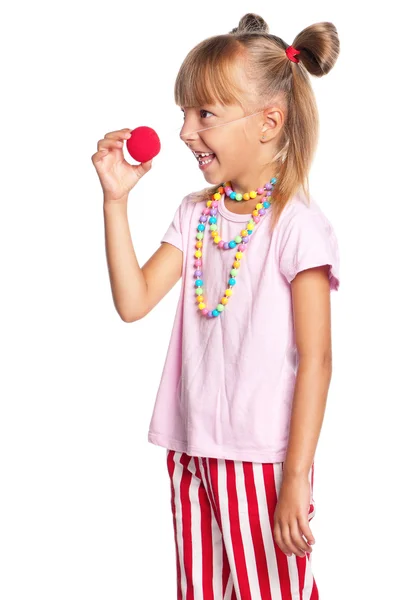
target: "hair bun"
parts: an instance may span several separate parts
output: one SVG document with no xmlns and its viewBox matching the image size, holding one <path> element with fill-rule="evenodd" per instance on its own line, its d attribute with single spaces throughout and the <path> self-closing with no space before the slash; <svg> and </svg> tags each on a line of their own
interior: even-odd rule
<svg viewBox="0 0 398 600">
<path fill-rule="evenodd" d="M 262 17 L 256 14 L 252 13 L 246 13 L 240 20 L 238 26 L 230 31 L 230 33 L 242 34 L 251 33 L 268 33 L 269 29 L 267 24 Z"/>
</svg>

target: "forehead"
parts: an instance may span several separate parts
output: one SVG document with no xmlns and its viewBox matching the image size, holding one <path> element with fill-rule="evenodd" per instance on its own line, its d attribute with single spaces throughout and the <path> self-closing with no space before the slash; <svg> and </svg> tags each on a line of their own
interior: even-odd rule
<svg viewBox="0 0 398 600">
<path fill-rule="evenodd" d="M 176 80 L 174 94 L 176 104 L 184 109 L 197 108 L 215 109 L 226 111 L 231 107 L 242 106 L 247 102 L 247 83 L 245 74 L 240 60 L 235 59 L 230 55 L 222 60 L 217 59 L 217 68 L 209 54 L 194 54 L 185 61 L 181 67 Z"/>
</svg>

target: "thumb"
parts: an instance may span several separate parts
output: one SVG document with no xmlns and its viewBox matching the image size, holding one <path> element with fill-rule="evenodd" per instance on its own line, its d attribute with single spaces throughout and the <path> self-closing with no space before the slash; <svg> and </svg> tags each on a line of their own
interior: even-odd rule
<svg viewBox="0 0 398 600">
<path fill-rule="evenodd" d="M 152 158 L 151 160 L 143 162 L 141 164 L 133 166 L 134 169 L 139 178 L 140 178 L 144 175 L 151 169 L 152 165 Z"/>
</svg>

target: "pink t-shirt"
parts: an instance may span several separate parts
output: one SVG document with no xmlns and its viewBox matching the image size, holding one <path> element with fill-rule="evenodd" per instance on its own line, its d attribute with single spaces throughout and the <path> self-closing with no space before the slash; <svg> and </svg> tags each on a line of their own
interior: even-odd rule
<svg viewBox="0 0 398 600">
<path fill-rule="evenodd" d="M 321 265 L 329 265 L 330 290 L 337 290 L 339 286 L 339 251 L 336 237 L 330 222 L 312 198 L 310 208 L 306 205 L 303 195 L 297 193 L 285 208 L 272 235 L 269 226 L 272 204 L 254 230 L 247 249 L 243 255 L 233 292 L 224 311 L 217 317 L 209 318 L 202 315 L 197 306 L 195 290 L 194 257 L 197 228 L 206 201 L 193 203 L 190 195 L 184 197 L 162 239 L 183 251 L 183 268 L 180 294 L 170 341 L 148 433 L 148 441 L 159 446 L 197 456 L 261 462 L 284 462 L 288 441 L 291 410 L 297 370 L 297 351 L 295 343 L 290 282 L 299 271 Z M 210 238 L 209 226 L 207 222 L 202 249 L 204 296 L 208 308 L 214 309 L 224 295 L 236 249 L 229 251 L 220 250 Z M 218 206 L 217 224 L 222 240 L 229 241 L 240 234 L 250 219 L 251 214 L 237 215 L 226 209 L 223 195 Z"/>
</svg>

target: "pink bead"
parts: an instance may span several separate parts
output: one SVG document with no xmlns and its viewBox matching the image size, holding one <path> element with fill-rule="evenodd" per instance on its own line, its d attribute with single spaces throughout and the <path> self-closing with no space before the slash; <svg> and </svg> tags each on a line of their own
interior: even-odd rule
<svg viewBox="0 0 398 600">
<path fill-rule="evenodd" d="M 205 308 L 201 310 L 201 312 L 204 316 L 208 316 L 207 315 L 209 311 L 207 308 Z"/>
<path fill-rule="evenodd" d="M 228 192 L 229 194 L 232 190 L 232 188 L 227 186 L 227 187 L 224 188 L 225 193 L 228 195 Z"/>
<path fill-rule="evenodd" d="M 260 195 L 264 193 L 265 189 L 264 191 L 264 188 L 261 188 L 261 187 L 257 189 L 257 193 Z"/>
<path fill-rule="evenodd" d="M 217 208 L 218 206 L 218 201 L 213 201 L 213 205 L 212 203 L 213 208 Z"/>
<path fill-rule="evenodd" d="M 239 244 L 238 246 L 238 250 L 243 252 L 244 251 L 246 250 L 246 244 Z"/>
<path fill-rule="evenodd" d="M 206 208 L 203 210 L 203 214 L 207 215 L 210 214 L 210 208 L 206 207 L 208 208 Z"/>
<path fill-rule="evenodd" d="M 259 223 L 261 218 L 257 216 L 255 216 L 254 215 L 253 220 L 255 223 Z"/>
<path fill-rule="evenodd" d="M 222 249 L 224 244 L 224 241 L 220 241 L 217 245 L 218 245 L 218 248 Z"/>
<path fill-rule="evenodd" d="M 202 264 L 202 260 L 200 259 L 196 259 L 194 262 L 194 266 L 196 267 L 200 267 Z"/>
</svg>

